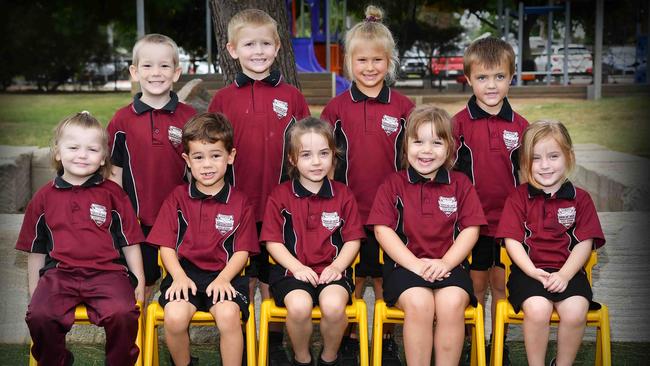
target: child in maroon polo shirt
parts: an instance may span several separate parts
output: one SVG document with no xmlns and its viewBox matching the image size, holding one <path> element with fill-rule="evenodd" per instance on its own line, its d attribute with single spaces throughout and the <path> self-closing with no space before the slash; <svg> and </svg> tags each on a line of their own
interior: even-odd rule
<svg viewBox="0 0 650 366">
<path fill-rule="evenodd" d="M 223 365 L 241 365 L 244 344 L 240 319 L 246 320 L 249 316 L 248 277 L 239 274 L 246 264 L 249 254 L 259 253 L 259 244 L 255 229 L 253 209 L 244 195 L 230 186 L 224 178 L 228 164 L 232 164 L 236 152 L 233 146 L 233 128 L 222 114 L 204 113 L 189 120 L 183 130 L 183 156 L 192 175 L 191 183 L 177 186 L 164 202 L 155 223 L 147 239 L 150 243 L 160 246 L 161 259 L 168 273 L 160 285 L 161 294 L 159 301 L 164 308 L 165 337 L 174 365 L 196 365 L 196 359 L 190 356 L 188 326 L 195 311 L 208 311 L 213 315 L 220 333 L 220 352 Z"/>
<path fill-rule="evenodd" d="M 323 339 L 323 347 L 318 361 L 319 365 L 338 365 L 338 349 L 347 324 L 345 308 L 350 301 L 353 285 L 351 265 L 359 250 L 359 241 L 364 235 L 353 194 L 345 185 L 330 180 L 327 176 L 333 165 L 336 148 L 329 123 L 309 117 L 300 121 L 291 128 L 289 135 L 288 159 L 291 165 L 289 172 L 292 179 L 276 187 L 268 199 L 260 240 L 266 242 L 267 249 L 277 263 L 272 266 L 269 278 L 272 295 L 276 303 L 287 308 L 287 329 L 294 352 L 293 365 L 311 365 L 310 340 L 312 329 L 311 313 L 313 306 L 319 305 L 322 315 L 320 329 Z"/>
<path fill-rule="evenodd" d="M 496 238 L 504 238 L 507 251 L 513 262 L 512 270 L 508 280 L 509 300 L 516 311 L 524 309 L 524 338 L 529 366 L 544 365 L 549 333 L 549 322 L 553 309 L 557 310 L 560 318 L 557 343 L 557 358 L 550 364 L 572 365 L 579 349 L 586 324 L 587 310 L 599 308 L 599 304 L 592 302 L 592 290 L 583 268 L 592 250 L 606 244 L 594 205 L 588 193 L 574 186 L 567 178 L 575 165 L 575 158 L 570 137 L 565 127 L 558 121 L 543 120 L 532 123 L 524 134 L 521 160 L 522 174 L 527 182 L 519 186 L 507 199 L 496 234 Z"/>
<path fill-rule="evenodd" d="M 486 221 L 477 195 L 471 183 L 464 174 L 449 170 L 453 164 L 454 143 L 449 115 L 442 109 L 427 105 L 418 107 L 410 114 L 406 127 L 406 142 L 403 153 L 407 170 L 391 174 L 378 189 L 367 223 L 374 226 L 375 235 L 385 253 L 384 278 L 383 286 L 385 302 L 390 306 L 395 305 L 406 313 L 403 330 L 406 360 L 409 365 L 427 365 L 431 363 L 432 349 L 435 349 L 435 365 L 456 365 L 460 359 L 464 335 L 464 311 L 469 303 L 476 304 L 466 260 L 478 237 L 480 228 Z"/>
<path fill-rule="evenodd" d="M 28 252 L 29 293 L 31 297 L 27 312 L 26 320 L 33 342 L 31 353 L 40 365 L 72 365 L 74 357 L 66 348 L 65 336 L 73 324 L 76 305 L 85 304 L 91 323 L 104 327 L 106 334 L 106 365 L 133 365 L 138 357 L 139 350 L 135 343 L 137 333 L 139 312 L 135 300 L 142 301 L 144 290 L 144 276 L 139 245 L 144 239 L 127 196 L 116 183 L 105 179 L 110 175 L 111 167 L 106 132 L 98 121 L 87 112 L 82 112 L 63 119 L 55 129 L 51 154 L 58 176 L 34 195 L 26 210 L 16 249 Z"/>
<path fill-rule="evenodd" d="M 370 6 L 366 10 L 366 19 L 353 27 L 346 35 L 345 67 L 353 82 L 349 91 L 331 100 L 322 111 L 321 118 L 330 122 L 333 126 L 338 149 L 342 152 L 341 158 L 337 163 L 334 179 L 348 185 L 357 198 L 362 221 L 366 222 L 378 186 L 390 174 L 401 168 L 400 153 L 403 141 L 405 120 L 414 106 L 411 100 L 387 86 L 395 79 L 396 61 L 395 41 L 389 29 L 381 23 L 383 12 L 378 7 Z M 378 254 L 379 248 L 371 227 L 366 227 L 367 238 L 361 248 L 360 262 L 356 269 L 356 296 L 362 299 L 366 277 L 372 277 L 375 298 L 382 299 L 382 272 Z M 382 364 L 388 366 L 400 364 L 394 340 L 390 337 L 384 340 Z M 354 338 L 345 337 L 343 344 L 344 360 L 357 364 L 358 341 Z M 392 326 L 385 329 L 388 336 L 392 331 Z"/>
<path fill-rule="evenodd" d="M 107 126 L 113 166 L 112 179 L 126 191 L 135 210 L 145 235 L 149 232 L 163 201 L 175 186 L 182 184 L 185 171 L 185 165 L 182 158 L 181 133 L 183 125 L 195 112 L 191 106 L 181 103 L 172 89 L 173 83 L 178 80 L 181 70 L 179 64 L 178 48 L 175 42 L 168 37 L 157 34 L 150 34 L 137 41 L 133 49 L 133 63 L 129 68 L 132 78 L 140 83 L 141 92 L 136 94 L 132 103 L 118 110 Z M 149 299 L 153 291 L 153 286 L 160 275 L 157 248 L 149 245 L 141 245 L 145 275 L 145 302 Z"/>
<path fill-rule="evenodd" d="M 227 49 L 231 57 L 238 60 L 242 70 L 237 74 L 233 83 L 217 92 L 210 103 L 208 111 L 224 113 L 232 124 L 234 129 L 234 145 L 238 152 L 238 156 L 227 177 L 235 187 L 247 195 L 254 207 L 254 218 L 260 231 L 265 206 L 268 196 L 276 185 L 288 179 L 286 156 L 286 135 L 289 128 L 298 120 L 310 115 L 308 106 L 303 96 L 297 88 L 284 82 L 279 71 L 271 69 L 280 47 L 280 41 L 276 21 L 263 11 L 256 9 L 246 9 L 234 15 L 228 24 L 228 38 Z M 252 257 L 247 273 L 253 278 L 259 279 L 262 299 L 269 298 L 268 283 L 269 270 L 268 253 L 263 245 L 260 255 Z M 284 364 L 288 363 L 282 343 L 282 323 L 271 323 L 269 336 L 271 344 L 270 351 L 271 366 L 275 363 Z M 254 296 L 256 281 L 251 281 L 250 297 Z"/>
<path fill-rule="evenodd" d="M 514 74 L 514 63 L 515 57 L 512 47 L 504 41 L 493 37 L 489 37 L 473 42 L 464 53 L 464 73 L 474 92 L 466 107 L 453 117 L 453 132 L 457 147 L 455 168 L 466 174 L 475 187 L 488 222 L 487 226 L 482 227 L 479 238 L 472 252 L 472 261 L 470 266 L 475 295 L 484 307 L 488 284 L 492 298 L 491 309 L 492 319 L 495 319 L 495 307 L 498 300 L 505 297 L 505 272 L 499 258 L 500 246 L 494 237 L 503 206 L 508 194 L 512 192 L 519 183 L 519 174 L 518 152 L 522 135 L 528 124 L 526 120 L 512 110 L 507 97 L 508 90 Z M 504 348 L 504 365 L 509 365 L 508 349 Z"/>
</svg>

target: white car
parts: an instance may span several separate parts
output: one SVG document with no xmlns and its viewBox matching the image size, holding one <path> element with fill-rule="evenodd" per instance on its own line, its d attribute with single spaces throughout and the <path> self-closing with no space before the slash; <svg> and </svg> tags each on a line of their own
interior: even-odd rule
<svg viewBox="0 0 650 366">
<path fill-rule="evenodd" d="M 576 44 L 569 44 L 568 55 L 568 69 L 569 73 L 592 73 L 593 67 L 593 62 L 591 52 L 582 45 Z M 564 45 L 553 45 L 551 49 L 551 71 L 555 74 L 564 72 Z M 547 71 L 547 52 L 546 51 L 534 58 L 537 72 Z"/>
</svg>

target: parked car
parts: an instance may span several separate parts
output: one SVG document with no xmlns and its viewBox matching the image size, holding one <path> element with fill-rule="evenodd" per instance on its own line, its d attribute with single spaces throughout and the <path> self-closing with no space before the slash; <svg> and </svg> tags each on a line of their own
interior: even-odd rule
<svg viewBox="0 0 650 366">
<path fill-rule="evenodd" d="M 591 52 L 582 45 L 576 44 L 569 44 L 568 55 L 568 73 L 592 73 L 593 65 Z M 564 69 L 564 45 L 553 45 L 551 49 L 551 69 L 552 73 L 563 73 Z M 547 52 L 543 52 L 534 59 L 537 71 L 547 71 L 546 67 L 548 54 Z"/>
<path fill-rule="evenodd" d="M 456 79 L 459 77 L 463 76 L 463 56 L 439 56 L 437 57 L 433 57 L 431 61 L 431 68 L 433 77 L 437 78 L 441 77 L 445 79 Z"/>
<path fill-rule="evenodd" d="M 426 62 L 419 59 L 408 59 L 401 62 L 399 70 L 400 78 L 404 78 L 407 79 L 412 78 L 416 78 L 421 79 L 425 77 L 427 71 Z"/>
<path fill-rule="evenodd" d="M 633 46 L 612 46 L 605 50 L 603 57 L 603 66 L 607 65 L 612 74 L 635 74 L 635 67 L 639 65 L 636 61 L 636 48 Z"/>
</svg>

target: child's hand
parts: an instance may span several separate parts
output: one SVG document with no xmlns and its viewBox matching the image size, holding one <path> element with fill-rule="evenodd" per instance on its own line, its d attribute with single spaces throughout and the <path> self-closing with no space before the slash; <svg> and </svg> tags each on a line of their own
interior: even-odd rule
<svg viewBox="0 0 650 366">
<path fill-rule="evenodd" d="M 545 286 L 546 290 L 552 293 L 561 293 L 565 291 L 568 285 L 569 279 L 565 278 L 565 277 L 560 271 L 556 272 L 550 273 L 547 279 Z"/>
<path fill-rule="evenodd" d="M 332 264 L 324 269 L 321 274 L 318 281 L 319 284 L 327 284 L 333 281 L 336 281 L 342 278 L 342 274 L 341 271 Z"/>
<path fill-rule="evenodd" d="M 210 283 L 206 289 L 206 294 L 213 297 L 213 304 L 217 304 L 217 299 L 221 300 L 218 302 L 223 302 L 226 300 L 232 301 L 236 296 L 238 292 L 235 289 L 230 282 L 224 281 L 218 277 Z"/>
<path fill-rule="evenodd" d="M 319 280 L 318 276 L 312 269 L 308 267 L 303 265 L 303 266 L 296 270 L 297 271 L 292 271 L 294 278 L 295 278 L 301 281 L 310 283 L 312 286 L 317 287 Z"/>
<path fill-rule="evenodd" d="M 450 276 L 450 272 L 451 268 L 447 263 L 440 259 L 421 258 L 421 262 L 423 263 L 419 275 L 427 281 L 432 282 L 437 280 L 439 281 Z"/>
<path fill-rule="evenodd" d="M 528 274 L 530 277 L 538 281 L 543 284 L 544 287 L 547 288 L 547 281 L 549 277 L 549 273 L 540 268 L 535 268 L 532 273 Z"/>
<path fill-rule="evenodd" d="M 144 295 L 145 291 L 144 286 L 145 288 L 144 283 L 139 281 L 139 282 L 135 289 L 135 297 L 136 301 L 140 302 L 144 302 Z"/>
<path fill-rule="evenodd" d="M 165 294 L 165 299 L 172 301 L 179 301 L 183 300 L 187 301 L 189 298 L 189 291 L 191 290 L 192 294 L 196 296 L 197 288 L 194 282 L 188 277 L 185 275 L 178 278 L 174 278 L 172 284 L 167 290 Z"/>
</svg>

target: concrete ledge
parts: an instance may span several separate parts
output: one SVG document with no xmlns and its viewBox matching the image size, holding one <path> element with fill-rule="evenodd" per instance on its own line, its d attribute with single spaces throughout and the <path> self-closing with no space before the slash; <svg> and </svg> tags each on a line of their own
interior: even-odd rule
<svg viewBox="0 0 650 366">
<path fill-rule="evenodd" d="M 24 210 L 31 196 L 31 160 L 33 152 L 38 148 L 32 147 L 0 146 L 0 213 L 15 213 Z"/>
</svg>

